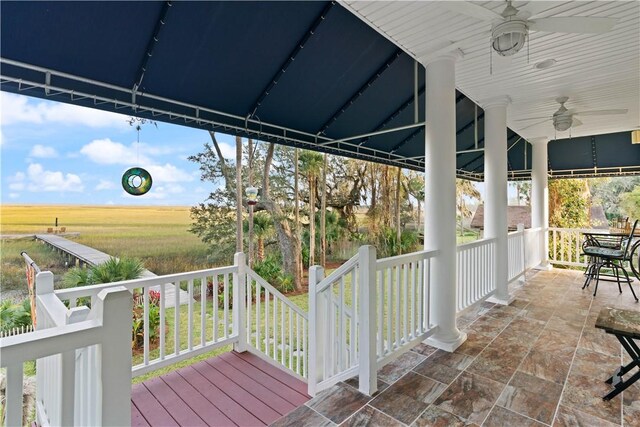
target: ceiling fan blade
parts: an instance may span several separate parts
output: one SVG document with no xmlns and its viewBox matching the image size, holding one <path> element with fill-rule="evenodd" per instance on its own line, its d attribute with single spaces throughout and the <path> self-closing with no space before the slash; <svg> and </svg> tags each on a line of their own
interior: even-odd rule
<svg viewBox="0 0 640 427">
<path fill-rule="evenodd" d="M 583 125 L 583 124 L 580 120 L 575 117 L 572 117 L 572 127 L 575 127 Z"/>
<path fill-rule="evenodd" d="M 573 114 L 584 116 L 608 115 L 620 115 L 625 114 L 629 111 L 626 109 L 611 109 L 609 110 L 598 110 L 588 111 L 576 112 Z"/>
<path fill-rule="evenodd" d="M 528 22 L 529 29 L 535 31 L 555 32 L 564 33 L 583 33 L 587 34 L 591 33 L 596 34 L 608 32 L 615 26 L 617 20 L 613 18 L 595 17 L 576 17 L 562 17 L 542 18 L 534 20 Z"/>
<path fill-rule="evenodd" d="M 548 118 L 542 121 L 538 122 L 537 122 L 523 128 L 519 129 L 516 130 L 519 132 L 521 132 L 527 129 L 544 123 L 550 120 Z"/>
<path fill-rule="evenodd" d="M 520 119 L 513 120 L 516 121 L 522 121 L 537 120 L 546 119 L 544 120 L 551 119 L 551 117 L 547 116 L 545 117 L 532 117 Z"/>
<path fill-rule="evenodd" d="M 450 10 L 451 11 L 485 21 L 490 21 L 498 19 L 503 20 L 504 18 L 496 12 L 471 2 L 463 1 L 443 1 L 437 3 L 437 4 Z"/>
</svg>

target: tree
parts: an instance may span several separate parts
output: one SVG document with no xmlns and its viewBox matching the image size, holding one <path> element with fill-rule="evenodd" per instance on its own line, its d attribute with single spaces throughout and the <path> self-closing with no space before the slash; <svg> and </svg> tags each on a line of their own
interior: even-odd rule
<svg viewBox="0 0 640 427">
<path fill-rule="evenodd" d="M 640 185 L 636 185 L 633 191 L 622 194 L 620 202 L 620 207 L 625 216 L 636 219 L 640 218 Z"/>
<path fill-rule="evenodd" d="M 301 165 L 301 172 L 306 175 L 308 181 L 309 199 L 309 225 L 310 229 L 309 250 L 309 266 L 315 265 L 315 223 L 314 219 L 316 206 L 316 188 L 317 178 L 321 171 L 324 159 L 322 155 L 318 153 L 310 151 L 303 151 L 302 155 L 299 158 Z"/>
<path fill-rule="evenodd" d="M 456 206 L 460 221 L 459 224 L 462 236 L 463 223 L 463 219 L 471 217 L 472 213 L 466 204 L 468 199 L 475 199 L 479 201 L 481 199 L 481 195 L 475 186 L 471 181 L 463 179 L 456 179 Z"/>
<path fill-rule="evenodd" d="M 590 195 L 585 180 L 579 179 L 554 179 L 549 181 L 549 223 L 551 227 L 570 228 L 582 228 L 589 226 L 590 200 Z"/>
<path fill-rule="evenodd" d="M 273 225 L 273 221 L 269 215 L 265 212 L 259 212 L 253 216 L 254 233 L 257 240 L 257 261 L 264 261 L 265 257 L 264 249 L 265 245 L 265 239 L 272 236 L 274 228 Z"/>
<path fill-rule="evenodd" d="M 623 212 L 621 201 L 624 199 L 624 195 L 633 191 L 638 186 L 640 186 L 640 176 L 631 176 L 627 177 L 601 178 L 594 178 L 587 180 L 593 199 L 594 204 L 602 206 L 608 219 L 611 219 L 623 216 L 633 216 L 628 212 Z"/>
</svg>

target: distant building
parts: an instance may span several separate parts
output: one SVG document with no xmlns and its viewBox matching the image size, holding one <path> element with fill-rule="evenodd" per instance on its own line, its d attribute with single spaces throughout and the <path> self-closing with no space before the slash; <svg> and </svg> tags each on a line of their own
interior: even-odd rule
<svg viewBox="0 0 640 427">
<path fill-rule="evenodd" d="M 525 228 L 531 228 L 531 213 L 530 206 L 508 206 L 507 215 L 508 229 L 511 231 L 517 229 L 517 225 L 521 223 L 524 224 Z M 608 228 L 609 226 L 602 206 L 598 205 L 591 207 L 590 216 L 590 224 L 591 228 Z M 484 225 L 484 205 L 479 205 L 475 213 L 471 222 L 471 228 L 479 229 L 483 229 Z"/>
</svg>

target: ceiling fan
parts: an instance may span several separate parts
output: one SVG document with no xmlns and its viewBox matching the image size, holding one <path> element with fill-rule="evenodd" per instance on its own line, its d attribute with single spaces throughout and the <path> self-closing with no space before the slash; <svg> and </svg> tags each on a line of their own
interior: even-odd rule
<svg viewBox="0 0 640 427">
<path fill-rule="evenodd" d="M 530 31 L 537 31 L 567 33 L 598 34 L 607 32 L 615 26 L 617 20 L 613 18 L 599 17 L 587 17 L 579 16 L 563 17 L 535 18 L 536 14 L 541 12 L 540 8 L 548 9 L 554 5 L 540 1 L 536 2 L 530 1 L 519 9 L 512 5 L 512 1 L 507 0 L 505 9 L 499 14 L 475 3 L 466 1 L 445 1 L 437 3 L 452 11 L 492 23 L 491 27 L 490 38 L 492 49 L 502 56 L 511 56 L 520 51 L 526 42 Z"/>
<path fill-rule="evenodd" d="M 625 114 L 629 111 L 626 109 L 595 110 L 589 111 L 577 111 L 574 109 L 567 109 L 564 104 L 568 101 L 569 97 L 556 97 L 556 102 L 560 103 L 560 107 L 552 116 L 540 117 L 532 117 L 515 120 L 517 121 L 542 120 L 519 130 L 522 131 L 526 129 L 546 122 L 551 120 L 556 131 L 565 131 L 573 127 L 582 125 L 582 122 L 574 116 L 587 116 L 610 115 L 618 115 Z"/>
</svg>

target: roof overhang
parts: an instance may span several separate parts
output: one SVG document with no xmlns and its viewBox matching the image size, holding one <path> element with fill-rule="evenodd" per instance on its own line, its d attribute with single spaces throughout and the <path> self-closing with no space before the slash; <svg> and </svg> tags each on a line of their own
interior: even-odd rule
<svg viewBox="0 0 640 427">
<path fill-rule="evenodd" d="M 1 2 L 1 90 L 198 128 L 419 170 L 424 169 L 424 95 L 425 67 L 340 5 L 332 2 Z M 457 93 L 457 175 L 482 180 L 484 122 L 482 109 L 461 93 Z M 509 169 L 513 176 L 526 176 L 528 163 L 520 155 L 531 151 L 528 142 L 508 129 Z"/>
</svg>

